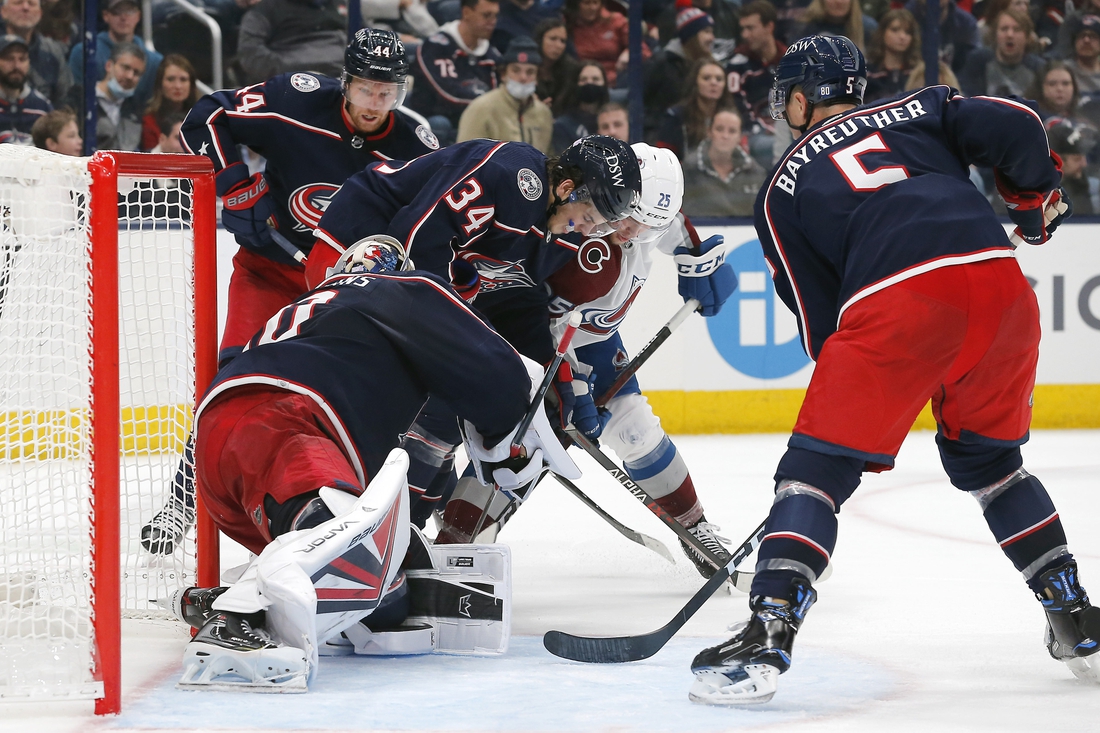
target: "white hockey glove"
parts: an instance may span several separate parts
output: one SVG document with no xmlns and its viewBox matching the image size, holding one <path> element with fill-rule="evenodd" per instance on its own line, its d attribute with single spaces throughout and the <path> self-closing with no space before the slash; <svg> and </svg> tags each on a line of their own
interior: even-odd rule
<svg viewBox="0 0 1100 733">
<path fill-rule="evenodd" d="M 530 426 L 520 441 L 524 450 L 519 457 L 510 458 L 510 444 L 515 436 L 515 431 L 491 448 L 486 448 L 484 439 L 471 422 L 463 421 L 463 442 L 478 479 L 483 485 L 495 484 L 506 493 L 523 486 L 537 478 L 541 471 L 546 468 L 561 476 L 572 479 L 580 478 L 581 473 L 555 436 L 546 414 L 544 406 L 540 405 Z M 532 380 L 532 397 L 544 375 L 544 370 L 538 363 L 521 356 Z"/>
</svg>

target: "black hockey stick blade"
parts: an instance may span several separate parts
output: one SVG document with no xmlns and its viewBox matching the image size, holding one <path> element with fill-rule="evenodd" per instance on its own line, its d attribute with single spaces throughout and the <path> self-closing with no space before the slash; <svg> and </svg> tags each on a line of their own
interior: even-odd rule
<svg viewBox="0 0 1100 733">
<path fill-rule="evenodd" d="M 660 555 L 670 563 L 675 564 L 674 557 L 664 544 L 652 537 L 632 529 L 620 522 L 608 513 L 567 478 L 553 474 L 560 484 L 625 537 Z"/>
<path fill-rule="evenodd" d="M 657 653 L 702 606 L 736 570 L 737 566 L 747 558 L 759 545 L 763 538 L 765 524 L 763 521 L 749 538 L 734 554 L 730 561 L 715 573 L 670 621 L 659 629 L 642 635 L 611 637 L 585 637 L 554 630 L 547 632 L 543 639 L 544 647 L 553 655 L 570 660 L 589 663 L 620 663 L 645 659 Z"/>
</svg>

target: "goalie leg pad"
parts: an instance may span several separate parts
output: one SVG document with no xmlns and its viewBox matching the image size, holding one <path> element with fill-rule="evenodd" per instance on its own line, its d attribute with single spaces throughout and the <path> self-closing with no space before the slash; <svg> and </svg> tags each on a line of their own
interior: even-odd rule
<svg viewBox="0 0 1100 733">
<path fill-rule="evenodd" d="M 419 569 L 405 568 L 410 584 L 410 612 L 406 624 L 429 624 L 435 631 L 435 651 L 459 654 L 502 654 L 507 651 L 511 624 L 511 558 L 507 545 L 475 545 L 469 544 L 429 545 L 424 541 L 421 546 L 430 554 L 432 567 Z"/>
<path fill-rule="evenodd" d="M 266 625 L 275 639 L 289 647 L 297 647 L 306 651 L 310 682 L 316 673 L 319 647 L 376 610 L 386 595 L 400 587 L 400 564 L 406 553 L 409 537 L 408 490 L 405 478 L 409 460 L 403 450 L 395 449 L 361 496 L 355 498 L 337 491 L 321 491 L 321 498 L 332 507 L 343 503 L 349 510 L 311 529 L 293 531 L 280 536 L 263 550 L 237 586 L 232 587 L 215 602 L 215 608 L 246 612 L 256 605 L 267 610 Z"/>
</svg>

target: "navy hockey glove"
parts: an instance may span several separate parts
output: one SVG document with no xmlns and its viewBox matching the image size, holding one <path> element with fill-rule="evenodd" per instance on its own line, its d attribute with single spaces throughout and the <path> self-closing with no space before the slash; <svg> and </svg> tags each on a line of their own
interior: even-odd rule
<svg viewBox="0 0 1100 733">
<path fill-rule="evenodd" d="M 716 315 L 724 303 L 736 289 L 737 279 L 732 267 L 725 262 L 726 249 L 722 235 L 714 235 L 702 242 L 697 253 L 684 246 L 677 247 L 673 252 L 679 280 L 678 289 L 685 302 L 693 298 L 700 302 L 699 312 L 706 317 Z"/>
<path fill-rule="evenodd" d="M 1016 226 L 1014 233 L 1028 244 L 1037 245 L 1045 243 L 1064 220 L 1072 215 L 1072 205 L 1062 189 L 1056 189 L 1046 194 L 1034 191 L 1019 191 L 999 170 L 994 169 L 997 191 L 1005 201 L 1009 217 Z M 1061 158 L 1053 152 L 1051 157 L 1057 169 L 1061 172 L 1062 164 Z"/>
<path fill-rule="evenodd" d="M 611 416 L 608 410 L 599 408 L 595 405 L 592 393 L 597 375 L 591 373 L 587 380 L 574 379 L 572 384 L 575 400 L 572 416 L 572 425 L 592 441 L 598 439 Z"/>
<path fill-rule="evenodd" d="M 450 277 L 452 288 L 468 303 L 473 302 L 480 290 L 481 285 L 479 273 L 475 266 L 465 259 L 457 257 L 450 264 Z"/>
<path fill-rule="evenodd" d="M 238 237 L 240 242 L 258 249 L 273 244 L 273 239 L 269 229 L 268 221 L 276 212 L 275 204 L 265 177 L 261 172 L 249 177 L 245 165 L 237 163 L 222 170 L 216 177 L 216 190 L 223 203 L 222 222 L 226 229 Z"/>
</svg>

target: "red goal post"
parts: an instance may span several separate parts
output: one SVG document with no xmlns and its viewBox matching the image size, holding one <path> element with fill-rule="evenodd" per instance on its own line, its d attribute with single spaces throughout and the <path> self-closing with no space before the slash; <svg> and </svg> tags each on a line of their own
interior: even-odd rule
<svg viewBox="0 0 1100 733">
<path fill-rule="evenodd" d="M 218 585 L 218 534 L 209 516 L 197 505 L 197 525 L 170 555 L 156 556 L 141 548 L 138 534 L 166 500 L 190 435 L 194 407 L 217 369 L 217 285 L 215 199 L 212 163 L 202 156 L 104 151 L 90 158 L 68 158 L 43 151 L 0 145 L 0 344 L 0 493 L 0 653 L 15 671 L 0 679 L 0 701 L 94 698 L 96 714 L 118 713 L 121 707 L 121 618 L 170 617 L 156 602 L 183 585 Z"/>
</svg>

